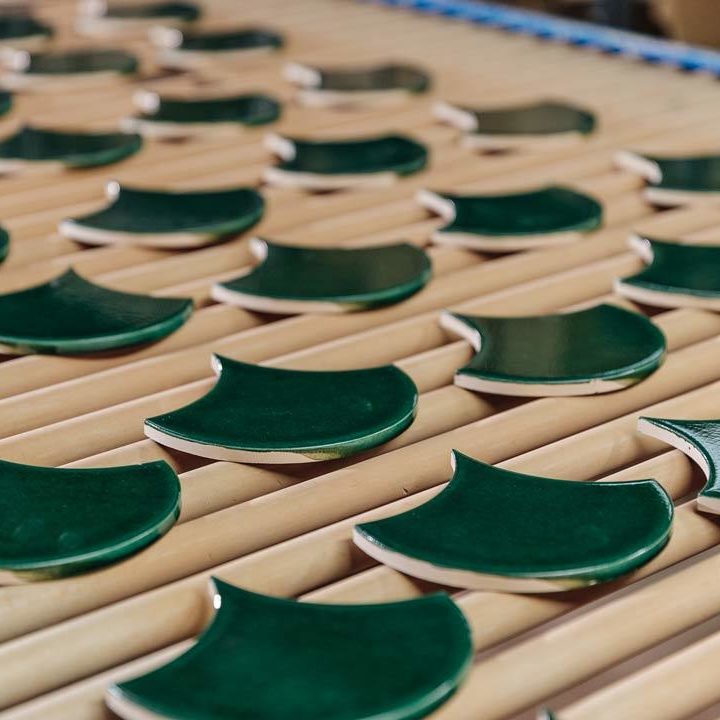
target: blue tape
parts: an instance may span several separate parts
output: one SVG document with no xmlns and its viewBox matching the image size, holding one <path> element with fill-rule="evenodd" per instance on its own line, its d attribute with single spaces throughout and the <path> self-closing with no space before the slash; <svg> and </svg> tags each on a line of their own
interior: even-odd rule
<svg viewBox="0 0 720 720">
<path fill-rule="evenodd" d="M 671 65 L 686 71 L 703 71 L 720 75 L 720 52 L 704 49 L 681 43 L 653 38 L 579 21 L 560 18 L 533 11 L 507 7 L 489 2 L 462 0 L 369 0 L 378 4 L 410 9 L 427 14 L 432 14 L 497 27 L 507 31 L 531 35 L 545 39 L 577 46 L 595 48 L 610 54 L 620 54 L 637 58 L 650 63 Z"/>
</svg>

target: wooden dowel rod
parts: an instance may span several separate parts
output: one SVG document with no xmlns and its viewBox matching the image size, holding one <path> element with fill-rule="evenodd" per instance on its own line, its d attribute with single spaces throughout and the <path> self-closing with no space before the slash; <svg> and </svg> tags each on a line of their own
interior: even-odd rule
<svg viewBox="0 0 720 720">
<path fill-rule="evenodd" d="M 611 684 L 559 711 L 557 720 L 607 720 L 620 717 L 631 717 L 635 720 L 682 720 L 693 717 L 702 710 L 716 703 L 719 697 L 716 681 L 716 670 L 720 661 L 720 633 L 717 632 L 629 676 Z M 637 644 L 639 648 L 670 635 L 671 629 L 684 630 L 693 619 L 699 622 L 710 617 L 707 612 L 717 613 L 717 585 L 720 574 L 720 557 L 717 555 L 658 583 L 658 590 L 665 589 L 666 596 L 645 592 L 651 609 L 643 608 L 641 615 L 634 616 L 631 626 L 641 618 L 640 627 L 647 632 Z M 636 627 L 631 628 L 630 639 L 621 638 L 622 647 L 636 636 Z M 657 625 L 651 626 L 646 619 L 657 617 Z M 677 603 L 673 609 L 668 603 L 673 600 Z"/>
</svg>

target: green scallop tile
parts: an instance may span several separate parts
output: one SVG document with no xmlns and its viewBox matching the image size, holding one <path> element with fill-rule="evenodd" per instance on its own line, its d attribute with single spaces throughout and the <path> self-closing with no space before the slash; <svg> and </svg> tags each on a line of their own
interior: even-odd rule
<svg viewBox="0 0 720 720">
<path fill-rule="evenodd" d="M 139 113 L 123 120 L 123 128 L 152 137 L 182 138 L 194 135 L 210 135 L 222 131 L 236 132 L 246 127 L 253 127 L 274 122 L 280 117 L 282 110 L 280 103 L 271 97 L 263 94 L 245 94 L 223 97 L 199 99 L 190 99 L 163 97 L 151 92 L 144 92 L 138 95 Z"/>
<path fill-rule="evenodd" d="M 59 228 L 63 235 L 84 242 L 94 244 L 133 244 L 154 247 L 196 247 L 209 244 L 229 236 L 238 234 L 258 223 L 263 216 L 265 203 L 262 196 L 253 188 L 239 188 L 206 192 L 160 191 L 128 187 L 113 182 L 108 185 L 109 204 L 99 211 L 83 216 L 62 221 Z"/>
<path fill-rule="evenodd" d="M 422 144 L 404 135 L 385 135 L 360 139 L 323 141 L 294 139 L 276 136 L 268 136 L 268 147 L 281 158 L 277 165 L 266 170 L 265 179 L 270 183 L 298 185 L 318 189 L 329 189 L 371 184 L 386 185 L 398 177 L 413 174 L 425 168 L 428 162 L 428 149 Z"/>
<path fill-rule="evenodd" d="M 145 421 L 145 434 L 159 443 L 204 457 L 241 462 L 276 463 L 292 463 L 341 458 L 366 450 L 388 441 L 407 428 L 414 419 L 417 402 L 417 390 L 413 382 L 403 371 L 392 365 L 359 370 L 341 371 L 297 371 L 249 364 L 214 355 L 212 360 L 219 377 L 214 387 L 203 397 L 189 405 Z"/>
<path fill-rule="evenodd" d="M 19 47 L 22 47 L 29 42 L 43 41 L 51 38 L 54 33 L 53 28 L 47 24 L 30 16 L 22 14 L 11 14 L 0 18 L 0 44 Z"/>
<path fill-rule="evenodd" d="M 431 278 L 431 263 L 425 252 L 412 244 L 403 244 L 351 249 L 331 249 L 290 246 L 254 237 L 251 242 L 251 249 L 260 262 L 251 272 L 229 281 L 216 284 L 211 293 L 216 300 L 260 311 L 281 313 L 316 312 L 331 312 L 361 310 L 402 301 L 422 289 Z"/>
<path fill-rule="evenodd" d="M 622 152 L 617 155 L 617 165 L 643 176 L 649 182 L 644 195 L 652 203 L 662 206 L 672 206 L 702 202 L 717 202 L 720 192 L 720 155 L 708 155 L 665 157 L 628 152 Z"/>
<path fill-rule="evenodd" d="M 667 543 L 671 529 L 674 505 L 662 487 L 652 480 L 632 482 L 577 482 L 521 474 L 488 465 L 453 450 L 454 476 L 442 492 L 422 505 L 395 516 L 359 525 L 354 530 L 355 543 L 374 559 L 415 577 L 455 587 L 510 592 L 553 592 L 605 582 L 635 570 L 653 558 Z"/>
<path fill-rule="evenodd" d="M 50 579 L 78 573 L 117 561 L 149 545 L 169 530 L 178 517 L 180 506 L 180 484 L 172 468 L 163 461 L 120 467 L 84 469 L 48 468 L 0 461 L 0 584 Z"/>
<path fill-rule="evenodd" d="M 107 49 L 93 49 L 91 50 L 76 50 L 61 52 L 52 52 L 32 53 L 27 56 L 27 64 L 21 68 L 15 68 L 27 75 L 49 75 L 58 76 L 97 73 L 116 73 L 122 75 L 134 74 L 138 68 L 138 62 L 135 56 L 123 50 Z"/>
<path fill-rule="evenodd" d="M 602 226 L 603 218 L 603 206 L 591 196 L 561 186 L 550 186 L 534 191 L 509 194 L 477 195 L 461 195 L 421 191 L 418 195 L 419 203 L 437 213 L 449 223 L 433 233 L 433 240 L 439 243 L 492 252 L 514 251 L 571 242 Z"/>
<path fill-rule="evenodd" d="M 13 98 L 10 92 L 0 90 L 0 116 L 3 116 L 7 114 L 12 110 L 13 104 Z"/>
<path fill-rule="evenodd" d="M 5 351 L 20 353 L 84 353 L 123 348 L 160 339 L 172 333 L 185 323 L 192 311 L 192 300 L 180 298 L 162 298 L 116 291 L 89 282 L 69 269 L 53 280 L 21 291 L 0 295 L 0 343 Z"/>
<path fill-rule="evenodd" d="M 544 142 L 578 138 L 589 135 L 595 130 L 596 120 L 593 113 L 569 103 L 552 101 L 544 101 L 535 103 L 499 108 L 478 108 L 442 103 L 436 107 L 436 116 L 457 126 L 468 133 L 467 140 L 469 144 L 492 149 L 507 149 L 519 144 Z"/>
<path fill-rule="evenodd" d="M 7 257 L 9 253 L 10 249 L 10 238 L 9 234 L 5 228 L 0 227 L 0 263 L 4 261 Z"/>
<path fill-rule="evenodd" d="M 643 433 L 657 438 L 681 450 L 699 465 L 706 477 L 706 483 L 698 496 L 698 506 L 701 510 L 715 514 L 720 514 L 720 480 L 717 475 L 720 459 L 720 420 L 681 420 L 646 417 L 640 417 L 637 428 Z"/>
<path fill-rule="evenodd" d="M 195 3 L 187 2 L 147 2 L 142 4 L 119 2 L 111 2 L 107 5 L 103 4 L 103 11 L 101 16 L 109 19 L 132 20 L 157 20 L 164 21 L 176 19 L 185 22 L 192 22 L 200 18 L 202 11 L 200 6 Z"/>
<path fill-rule="evenodd" d="M 276 52 L 284 46 L 284 39 L 281 34 L 271 29 L 256 27 L 242 27 L 242 28 L 214 31 L 193 31 L 185 30 L 181 31 L 175 28 L 155 28 L 150 37 L 160 50 L 160 63 L 169 67 L 185 67 L 200 64 L 214 58 L 252 56 L 260 52 Z"/>
<path fill-rule="evenodd" d="M 636 383 L 653 373 L 663 363 L 666 347 L 665 339 L 660 329 L 644 316 L 612 305 L 602 304 L 589 309 L 563 314 L 517 317 L 486 317 L 444 313 L 440 323 L 449 330 L 467 339 L 477 351 L 469 364 L 456 371 L 455 382 L 459 386 L 478 391 L 521 396 L 570 395 L 586 395 L 615 391 Z"/>
<path fill-rule="evenodd" d="M 242 717 L 258 720 L 413 720 L 424 717 L 453 694 L 470 667 L 472 656 L 471 632 L 461 611 L 446 595 L 438 594 L 402 602 L 353 605 L 314 604 L 257 595 L 215 579 L 213 605 L 219 609 L 212 622 L 194 647 L 168 664 L 142 676 L 110 686 L 106 699 L 111 709 L 127 720 L 146 717 L 180 720 L 235 720 Z"/>
<path fill-rule="evenodd" d="M 142 146 L 142 138 L 138 135 L 115 132 L 109 133 L 88 133 L 60 131 L 24 126 L 14 134 L 0 141 L 0 171 L 10 172 L 20 169 L 27 164 L 44 163 L 59 163 L 70 169 L 92 167 L 115 163 L 137 153 Z"/>
<path fill-rule="evenodd" d="M 320 68 L 293 63 L 287 66 L 285 72 L 286 78 L 301 88 L 300 99 L 308 104 L 329 105 L 360 101 L 369 101 L 395 95 L 407 96 L 426 92 L 431 86 L 430 76 L 421 68 L 409 64 L 389 63 L 343 68 Z"/>
<path fill-rule="evenodd" d="M 635 275 L 620 279 L 616 283 L 617 292 L 636 301 L 663 307 L 699 307 L 709 309 L 720 309 L 720 246 L 698 245 L 670 242 L 635 235 L 631 240 L 631 247 L 647 262 L 647 266 Z"/>
</svg>

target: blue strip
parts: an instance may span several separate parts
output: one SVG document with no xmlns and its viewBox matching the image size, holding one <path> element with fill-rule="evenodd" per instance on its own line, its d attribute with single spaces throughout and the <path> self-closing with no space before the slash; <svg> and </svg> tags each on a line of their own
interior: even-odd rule
<svg viewBox="0 0 720 720">
<path fill-rule="evenodd" d="M 698 48 L 690 45 L 660 39 L 650 38 L 630 32 L 616 30 L 580 21 L 569 20 L 532 11 L 516 9 L 487 2 L 472 2 L 468 0 L 369 0 L 380 4 L 415 10 L 423 13 L 439 15 L 500 28 L 507 31 L 525 34 L 574 45 L 595 48 L 604 52 L 629 56 L 653 63 L 671 65 L 687 71 L 705 71 L 720 75 L 720 52 Z"/>
</svg>

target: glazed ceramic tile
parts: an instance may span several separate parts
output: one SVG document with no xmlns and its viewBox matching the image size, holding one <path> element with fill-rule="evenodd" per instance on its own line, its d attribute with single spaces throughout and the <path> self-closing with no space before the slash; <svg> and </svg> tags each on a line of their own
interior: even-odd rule
<svg viewBox="0 0 720 720">
<path fill-rule="evenodd" d="M 171 467 L 162 461 L 130 466 L 86 469 L 62 469 L 33 466 L 0 461 L 0 583 L 6 584 L 56 578 L 85 571 L 111 563 L 138 551 L 153 542 L 170 529 L 178 516 L 180 507 L 180 487 L 178 479 Z"/>
<path fill-rule="evenodd" d="M 430 78 L 425 71 L 415 66 L 391 63 L 349 68 L 321 68 L 294 63 L 285 68 L 285 77 L 300 88 L 299 99 L 304 105 L 326 107 L 359 104 L 373 104 L 394 102 L 408 98 L 416 94 L 426 92 L 430 86 Z"/>
<path fill-rule="evenodd" d="M 354 542 L 374 559 L 412 576 L 453 587 L 509 592 L 553 592 L 605 582 L 632 571 L 649 561 L 665 546 L 670 535 L 674 505 L 662 487 L 652 480 L 632 482 L 577 482 L 521 474 L 486 465 L 453 450 L 454 477 L 442 492 L 422 505 L 395 516 L 359 525 L 354 530 Z"/>
<path fill-rule="evenodd" d="M 122 122 L 123 129 L 158 139 L 178 139 L 196 136 L 235 135 L 247 127 L 262 125 L 276 121 L 281 116 L 281 105 L 271 97 L 261 94 L 248 94 L 202 99 L 190 99 L 162 97 L 153 92 L 141 91 L 135 99 L 140 111 L 135 116 L 126 118 Z"/>
<path fill-rule="evenodd" d="M 252 271 L 236 279 L 214 285 L 211 296 L 219 301 L 259 311 L 287 314 L 309 312 L 340 312 L 366 309 L 398 302 L 419 291 L 431 278 L 431 264 L 425 252 L 411 244 L 402 244 L 352 249 L 326 249 L 284 245 L 258 238 L 252 238 L 250 247 L 259 263 Z"/>
<path fill-rule="evenodd" d="M 593 132 L 596 124 L 594 114 L 584 109 L 562 102 L 545 101 L 533 104 L 494 109 L 480 109 L 443 103 L 438 104 L 435 108 L 436 117 L 457 127 L 467 133 L 464 141 L 469 146 L 478 149 L 492 151 L 531 147 L 539 149 L 551 149 L 559 145 L 580 140 Z"/>
<path fill-rule="evenodd" d="M 7 257 L 9 253 L 10 247 L 10 238 L 8 232 L 4 228 L 0 227 L 0 262 L 3 262 Z"/>
<path fill-rule="evenodd" d="M 386 186 L 396 181 L 398 177 L 412 174 L 424 169 L 428 161 L 428 150 L 424 145 L 408 137 L 400 135 L 387 135 L 360 139 L 324 141 L 293 139 L 270 134 L 266 139 L 266 146 L 281 159 L 278 164 L 265 170 L 265 181 L 282 186 L 302 187 L 315 190 L 328 190 L 353 187 Z"/>
<path fill-rule="evenodd" d="M 135 56 L 123 50 L 107 49 L 80 50 L 45 52 L 8 51 L 4 58 L 6 70 L 2 76 L 2 82 L 5 87 L 11 89 L 40 89 L 44 86 L 74 85 L 79 83 L 96 82 L 104 83 L 111 79 L 127 77 L 137 72 L 138 62 Z"/>
<path fill-rule="evenodd" d="M 333 372 L 288 370 L 248 364 L 213 355 L 213 368 L 219 376 L 217 383 L 204 397 L 184 407 L 145 421 L 145 435 L 159 443 L 204 457 L 228 461 L 266 463 L 295 463 L 334 459 L 351 455 L 381 444 L 395 437 L 412 423 L 416 411 L 417 390 L 412 380 L 395 366 Z"/>
<path fill-rule="evenodd" d="M 714 204 L 720 201 L 720 155 L 705 155 L 681 157 L 663 157 L 646 155 L 625 151 L 616 155 L 616 165 L 643 177 L 648 184 L 644 192 L 647 201 L 659 206 L 674 206 L 707 202 Z"/>
<path fill-rule="evenodd" d="M 263 197 L 253 188 L 240 188 L 202 192 L 164 191 L 133 188 L 110 182 L 107 188 L 108 205 L 92 214 L 62 221 L 58 229 L 64 236 L 89 244 L 127 244 L 168 248 L 186 248 L 203 246 L 242 232 L 259 222 L 264 212 Z"/>
<path fill-rule="evenodd" d="M 477 351 L 468 365 L 456 371 L 455 384 L 475 391 L 522 396 L 591 395 L 619 390 L 642 380 L 654 372 L 663 361 L 666 347 L 665 339 L 660 329 L 644 316 L 612 305 L 602 304 L 589 309 L 563 314 L 517 317 L 479 317 L 443 312 L 440 324 L 453 333 L 465 338 Z"/>
<path fill-rule="evenodd" d="M 635 301 L 661 307 L 697 307 L 714 310 L 720 309 L 720 247 L 669 242 L 634 235 L 630 240 L 631 247 L 647 263 L 647 267 L 635 275 L 617 280 L 615 284 L 616 292 Z"/>
<path fill-rule="evenodd" d="M 146 30 L 157 25 L 170 26 L 182 26 L 195 21 L 201 17 L 201 9 L 195 2 L 183 2 L 150 0 L 141 4 L 124 0 L 106 2 L 105 0 L 87 0 L 81 5 L 76 26 L 79 32 L 90 35 L 105 35 L 120 34 L 132 31 Z"/>
<path fill-rule="evenodd" d="M 714 514 L 720 514 L 720 480 L 717 475 L 720 462 L 720 420 L 681 420 L 641 417 L 638 423 L 638 429 L 643 433 L 659 439 L 684 452 L 701 468 L 707 479 L 705 486 L 699 494 L 697 500 L 699 509 Z"/>
<path fill-rule="evenodd" d="M 89 282 L 69 269 L 53 280 L 21 291 L 0 295 L 0 351 L 8 353 L 83 353 L 122 348 L 161 339 L 182 326 L 192 312 L 192 300 L 180 298 L 162 298 L 116 291 Z"/>
<path fill-rule="evenodd" d="M 575 241 L 601 226 L 603 214 L 602 205 L 592 197 L 563 187 L 550 186 L 536 191 L 501 195 L 458 195 L 432 192 L 424 190 L 418 193 L 417 200 L 423 206 L 441 216 L 448 224 L 434 232 L 432 238 L 436 243 L 489 252 L 507 252 L 563 244 Z"/>
<path fill-rule="evenodd" d="M 210 31 L 181 31 L 175 28 L 156 28 L 151 31 L 151 38 L 159 51 L 159 62 L 166 67 L 185 68 L 196 67 L 215 60 L 236 60 L 253 57 L 261 54 L 278 51 L 284 45 L 284 37 L 271 29 L 247 27 L 234 30 Z"/>
<path fill-rule="evenodd" d="M 0 173 L 16 172 L 30 166 L 45 166 L 49 168 L 65 167 L 70 169 L 91 167 L 111 164 L 124 159 L 138 152 L 142 146 L 142 139 L 139 135 L 116 132 L 106 133 L 71 132 L 24 126 L 12 135 L 0 140 Z"/>
<path fill-rule="evenodd" d="M 9 113 L 12 109 L 13 103 L 13 99 L 11 93 L 4 91 L 0 90 L 0 116 L 3 116 Z"/>
<path fill-rule="evenodd" d="M 470 667 L 472 656 L 470 629 L 460 609 L 444 593 L 386 604 L 315 604 L 258 595 L 213 578 L 213 606 L 219 610 L 195 646 L 171 662 L 147 674 L 109 687 L 106 697 L 109 708 L 127 720 L 143 719 L 226 720 L 245 718 L 256 720 L 412 720 L 424 717 L 452 695 Z"/>
<path fill-rule="evenodd" d="M 53 29 L 47 24 L 27 15 L 12 13 L 0 18 L 0 47 L 8 47 L 27 50 L 40 48 L 48 42 L 53 36 Z"/>
</svg>

